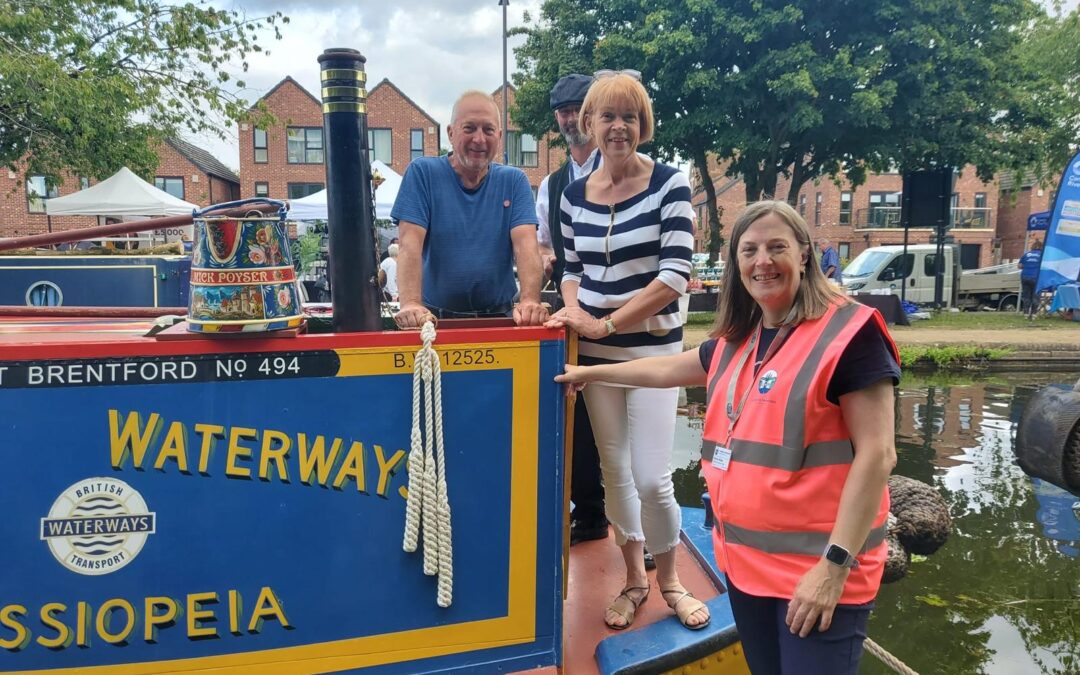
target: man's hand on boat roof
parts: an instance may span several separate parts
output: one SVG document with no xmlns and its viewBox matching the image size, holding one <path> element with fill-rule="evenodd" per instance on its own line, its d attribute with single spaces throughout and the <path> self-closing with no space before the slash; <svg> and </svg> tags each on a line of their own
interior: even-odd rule
<svg viewBox="0 0 1080 675">
<path fill-rule="evenodd" d="M 394 317 L 395 321 L 399 328 L 407 330 L 420 330 L 426 321 L 435 321 L 435 316 L 425 307 L 419 303 L 407 302 L 401 304 L 400 310 Z"/>
<path fill-rule="evenodd" d="M 538 301 L 532 300 L 522 300 L 513 308 L 513 315 L 516 325 L 521 326 L 539 326 L 544 324 L 548 319 L 548 308 Z"/>
</svg>

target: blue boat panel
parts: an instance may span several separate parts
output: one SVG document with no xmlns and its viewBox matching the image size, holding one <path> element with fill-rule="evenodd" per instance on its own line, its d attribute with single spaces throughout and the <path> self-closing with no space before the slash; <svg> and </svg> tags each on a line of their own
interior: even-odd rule
<svg viewBox="0 0 1080 675">
<path fill-rule="evenodd" d="M 71 306 L 178 307 L 187 305 L 190 257 L 71 256 L 43 257 L 13 256 L 0 258 L 0 304 L 13 305 L 41 304 Z"/>
<path fill-rule="evenodd" d="M 154 672 L 152 664 L 179 659 L 205 660 L 206 667 L 284 664 L 325 658 L 309 672 L 347 671 L 359 662 L 381 673 L 508 671 L 556 664 L 561 648 L 562 391 L 551 380 L 564 361 L 562 341 L 515 345 L 495 352 L 506 367 L 449 368 L 442 379 L 448 489 L 453 529 L 453 605 L 436 606 L 436 579 L 423 573 L 423 553 L 402 551 L 412 394 L 412 374 L 390 368 L 356 372 L 356 353 L 342 355 L 337 375 L 241 380 L 233 376 L 170 384 L 88 384 L 69 367 L 57 386 L 37 386 L 29 363 L 0 360 L 9 377 L 0 381 L 0 508 L 0 540 L 5 541 L 5 571 L 0 583 L 0 672 L 110 665 L 118 672 Z M 95 359 L 118 374 L 131 359 Z"/>
</svg>

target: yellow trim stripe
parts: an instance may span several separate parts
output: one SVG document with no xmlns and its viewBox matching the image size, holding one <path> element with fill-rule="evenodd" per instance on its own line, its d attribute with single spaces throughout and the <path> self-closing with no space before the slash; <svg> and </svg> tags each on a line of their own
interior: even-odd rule
<svg viewBox="0 0 1080 675">
<path fill-rule="evenodd" d="M 362 70 L 348 69 L 328 69 L 321 72 L 320 76 L 321 82 L 325 82 L 329 80 L 355 80 L 359 82 L 367 82 L 367 77 L 366 72 Z"/>
<path fill-rule="evenodd" d="M 366 107 L 364 103 L 356 102 L 329 102 L 323 104 L 323 113 L 338 113 L 342 112 L 355 113 L 366 113 Z"/>
</svg>

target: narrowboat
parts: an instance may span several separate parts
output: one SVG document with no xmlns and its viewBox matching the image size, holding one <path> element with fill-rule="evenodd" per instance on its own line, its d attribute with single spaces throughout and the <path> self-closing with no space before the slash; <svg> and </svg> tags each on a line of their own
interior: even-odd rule
<svg viewBox="0 0 1080 675">
<path fill-rule="evenodd" d="M 59 316 L 27 310 L 0 315 L 0 538 L 4 543 L 4 574 L 0 576 L 0 673 L 378 673 L 747 673 L 720 573 L 715 568 L 704 510 L 687 508 L 678 560 L 683 582 L 713 611 L 710 626 L 700 631 L 685 630 L 655 592 L 629 631 L 606 630 L 602 609 L 621 588 L 620 555 L 610 539 L 568 546 L 568 429 L 572 407 L 554 377 L 575 354 L 574 336 L 543 328 L 519 328 L 505 321 L 445 322 L 424 333 L 383 330 L 374 277 L 376 257 L 363 99 L 364 58 L 354 50 L 329 50 L 321 56 L 328 167 L 333 323 L 273 331 L 193 331 L 120 309 L 108 316 Z M 435 375 L 423 385 L 424 358 Z"/>
</svg>

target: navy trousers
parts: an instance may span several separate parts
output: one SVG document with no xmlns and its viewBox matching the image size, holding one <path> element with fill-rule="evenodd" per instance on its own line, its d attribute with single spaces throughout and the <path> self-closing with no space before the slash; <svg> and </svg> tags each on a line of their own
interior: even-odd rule
<svg viewBox="0 0 1080 675">
<path fill-rule="evenodd" d="M 789 600 L 749 595 L 736 588 L 728 578 L 729 599 L 747 662 L 753 675 L 857 675 L 867 623 L 873 604 L 853 605 L 837 605 L 830 628 L 823 633 L 815 628 L 805 639 L 791 633 L 785 621 Z"/>
</svg>

